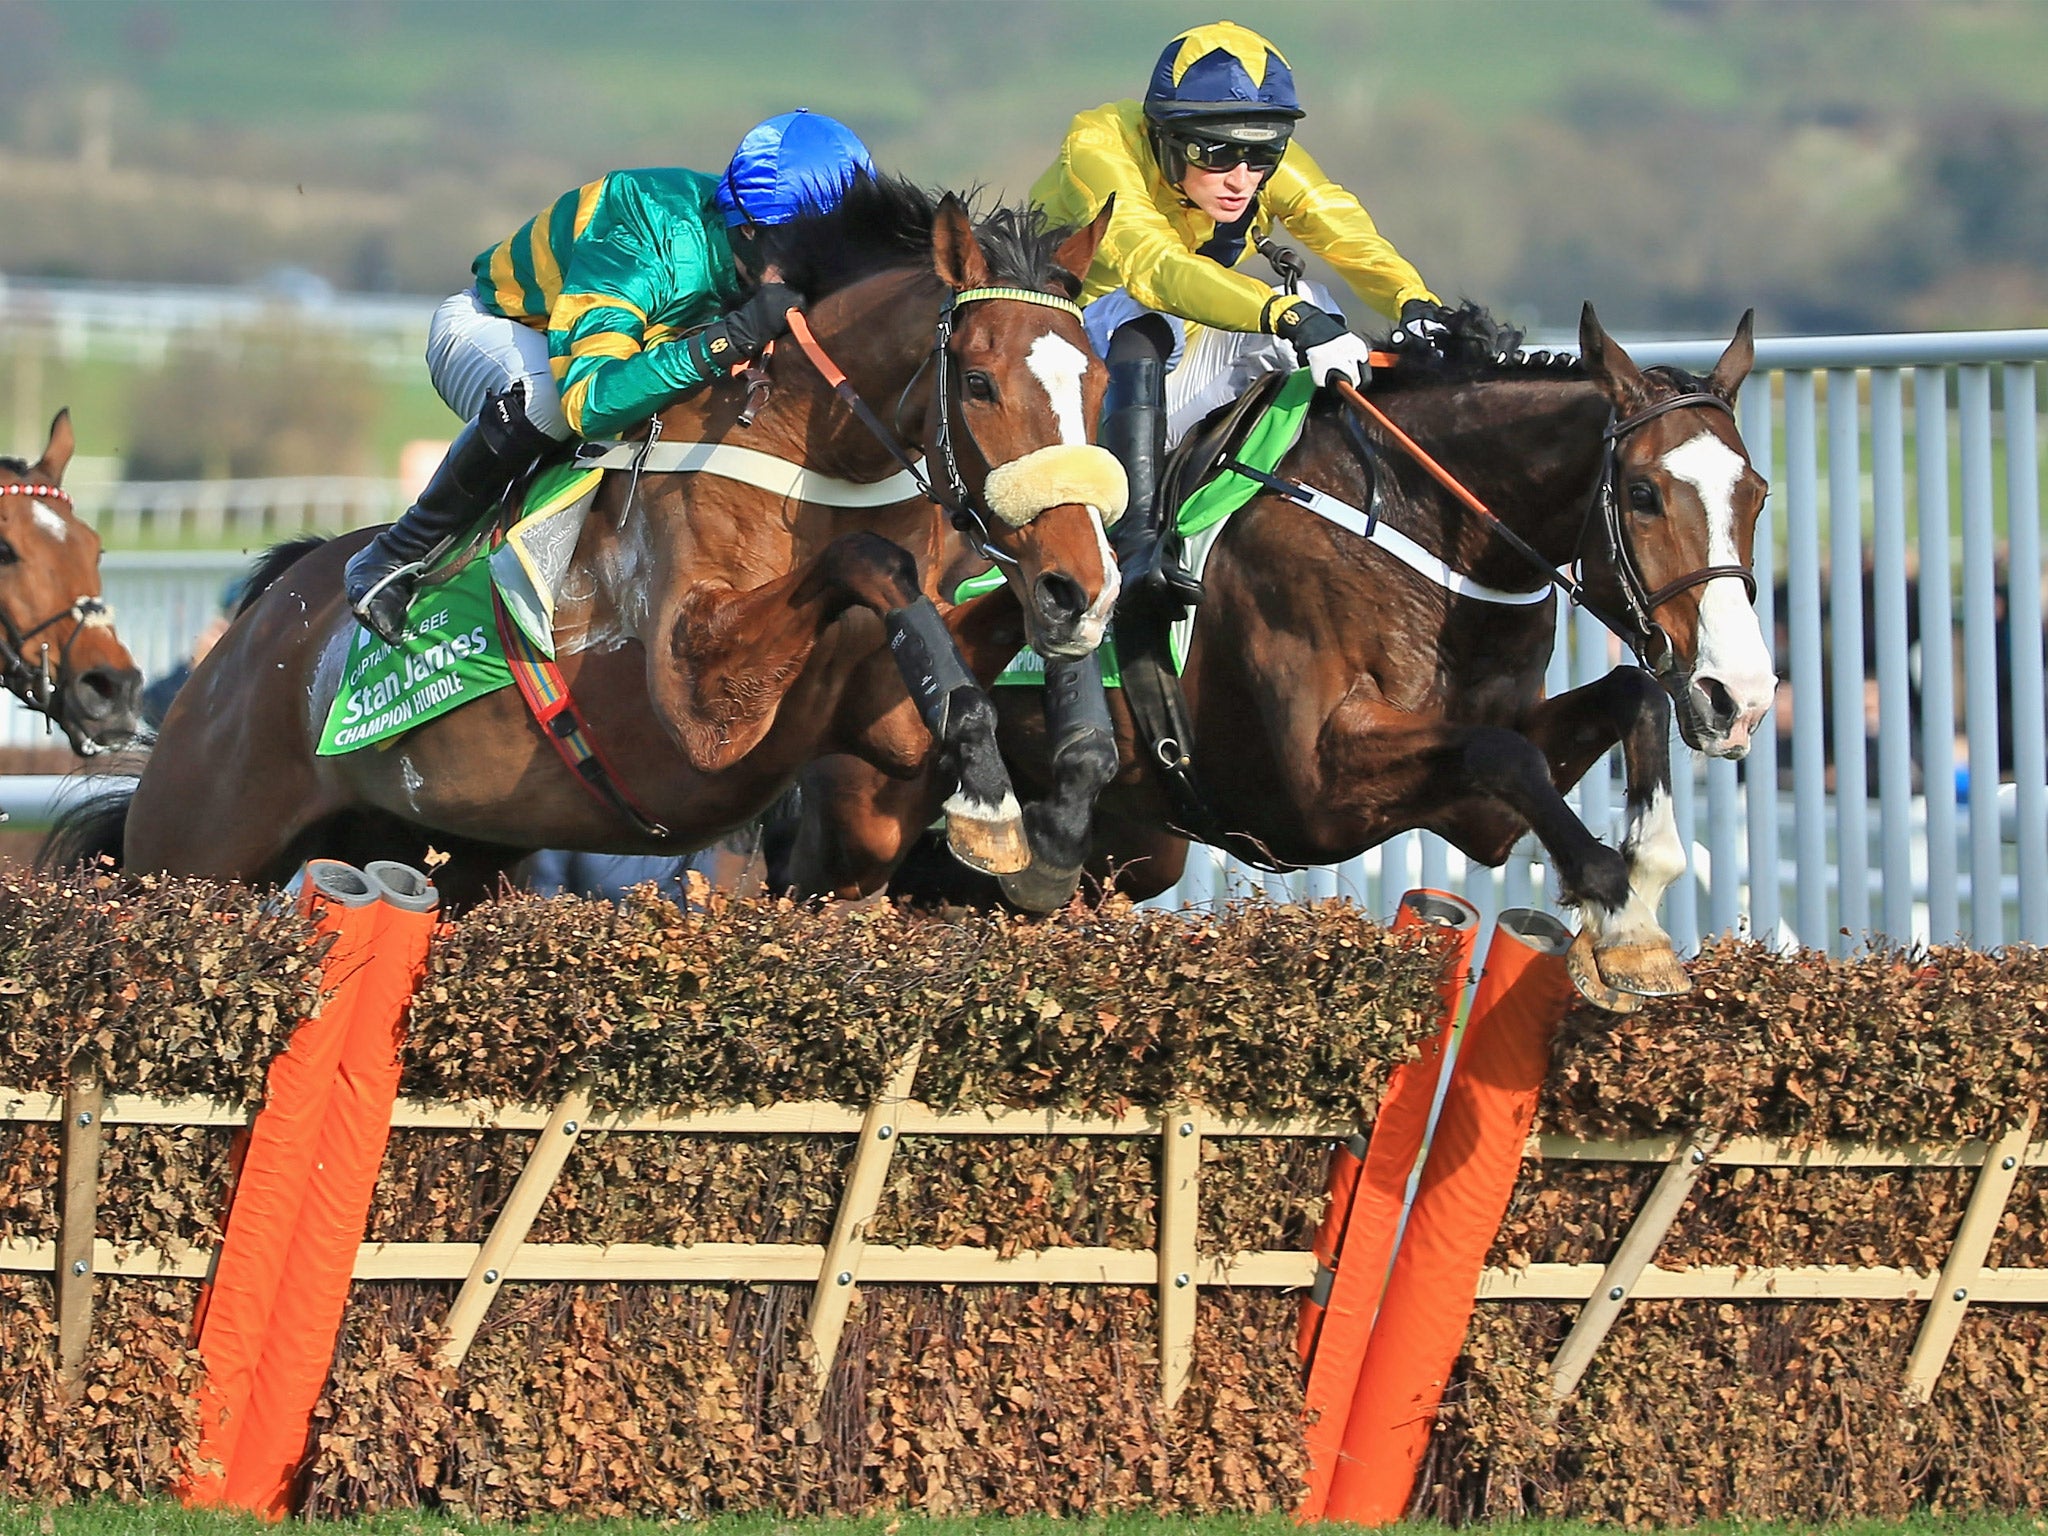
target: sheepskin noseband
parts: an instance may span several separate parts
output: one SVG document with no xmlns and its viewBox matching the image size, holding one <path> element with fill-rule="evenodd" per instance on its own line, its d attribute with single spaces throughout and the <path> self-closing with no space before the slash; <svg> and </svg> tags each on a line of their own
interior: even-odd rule
<svg viewBox="0 0 2048 1536">
<path fill-rule="evenodd" d="M 1043 447 L 991 470 L 986 479 L 983 494 L 993 514 L 1010 527 L 1025 527 L 1050 507 L 1073 503 L 1095 507 L 1107 527 L 1123 513 L 1128 501 L 1127 475 L 1121 463 L 1103 447 L 1081 444 L 1063 444 Z"/>
</svg>

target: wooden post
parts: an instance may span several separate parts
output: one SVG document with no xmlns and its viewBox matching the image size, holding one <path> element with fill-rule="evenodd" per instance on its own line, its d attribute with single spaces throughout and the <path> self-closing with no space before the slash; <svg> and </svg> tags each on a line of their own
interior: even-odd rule
<svg viewBox="0 0 2048 1536">
<path fill-rule="evenodd" d="M 1550 1415 L 1553 1419 L 1576 1388 L 1642 1272 L 1652 1260 L 1721 1139 L 1719 1132 L 1697 1131 L 1680 1145 L 1603 1273 L 1594 1292 L 1581 1309 L 1573 1327 L 1553 1361 L 1550 1374 Z"/>
<path fill-rule="evenodd" d="M 76 1392 L 89 1347 L 92 1325 L 99 1161 L 103 1135 L 104 1099 L 102 1086 L 94 1076 L 80 1075 L 67 1083 L 60 1140 L 61 1199 L 54 1288 L 57 1312 L 59 1379 L 67 1392 Z"/>
<path fill-rule="evenodd" d="M 589 1120 L 591 1081 L 586 1077 L 575 1084 L 553 1111 L 505 1204 L 472 1265 L 446 1320 L 446 1338 L 437 1354 L 438 1363 L 451 1369 L 461 1364 L 519 1249 Z"/>
<path fill-rule="evenodd" d="M 1906 1367 L 1906 1395 L 1908 1402 L 1927 1402 L 1946 1362 L 2014 1184 L 2039 1114 L 2037 1106 L 2030 1107 L 2023 1123 L 1995 1141 L 1988 1150 Z"/>
<path fill-rule="evenodd" d="M 1159 1347 L 1162 1398 L 1167 1410 L 1175 1406 L 1191 1376 L 1197 1316 L 1197 1246 L 1199 1219 L 1199 1176 L 1202 1124 L 1197 1110 L 1185 1107 L 1168 1113 L 1162 1120 L 1162 1185 L 1158 1227 L 1159 1275 Z"/>
<path fill-rule="evenodd" d="M 870 1104 L 863 1122 L 830 1239 L 825 1247 L 808 1319 L 814 1362 L 812 1400 L 814 1407 L 826 1390 L 855 1292 L 868 1226 L 874 1216 L 898 1142 L 896 1118 L 910 1096 L 923 1047 L 913 1045 L 880 1095 Z"/>
</svg>

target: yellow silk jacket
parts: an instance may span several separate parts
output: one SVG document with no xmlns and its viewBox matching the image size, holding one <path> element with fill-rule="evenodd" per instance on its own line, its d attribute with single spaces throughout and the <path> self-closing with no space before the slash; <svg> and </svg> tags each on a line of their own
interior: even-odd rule
<svg viewBox="0 0 2048 1536">
<path fill-rule="evenodd" d="M 1083 304 L 1121 286 L 1146 307 L 1219 329 L 1247 332 L 1270 331 L 1276 309 L 1270 285 L 1198 252 L 1216 232 L 1215 222 L 1167 183 L 1151 151 L 1141 103 L 1126 100 L 1078 113 L 1054 162 L 1031 188 L 1030 198 L 1055 223 L 1079 226 L 1090 221 L 1113 192 L 1116 208 L 1084 285 Z M 1259 190 L 1253 232 L 1266 235 L 1276 225 L 1332 265 L 1363 302 L 1392 318 L 1410 298 L 1436 299 L 1417 272 L 1378 231 L 1356 197 L 1331 181 L 1297 140 Z M 1248 238 L 1237 261 L 1254 249 Z"/>
</svg>

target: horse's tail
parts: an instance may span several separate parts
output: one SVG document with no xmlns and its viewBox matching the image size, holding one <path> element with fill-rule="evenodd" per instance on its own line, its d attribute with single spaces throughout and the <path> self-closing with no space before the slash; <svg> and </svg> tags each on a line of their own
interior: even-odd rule
<svg viewBox="0 0 2048 1536">
<path fill-rule="evenodd" d="M 35 865 L 40 872 L 55 873 L 80 867 L 121 868 L 126 824 L 142 766 L 140 759 L 114 765 L 110 771 L 94 769 L 92 777 L 114 782 L 66 802 L 37 850 Z"/>
</svg>

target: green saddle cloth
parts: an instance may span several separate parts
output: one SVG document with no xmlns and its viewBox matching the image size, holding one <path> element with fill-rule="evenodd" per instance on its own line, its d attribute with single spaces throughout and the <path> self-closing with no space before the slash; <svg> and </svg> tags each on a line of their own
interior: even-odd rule
<svg viewBox="0 0 2048 1536">
<path fill-rule="evenodd" d="M 498 627 L 494 587 L 515 623 L 548 656 L 553 657 L 553 592 L 573 552 L 584 509 L 604 471 L 561 465 L 544 472 L 531 485 L 520 515 L 488 558 L 476 558 L 470 549 L 453 550 L 411 603 L 401 646 L 391 647 L 359 625 L 353 629 L 340 686 L 322 732 L 317 755 L 332 756 L 386 744 L 413 728 L 513 683 Z M 462 562 L 446 577 L 437 572 Z"/>
</svg>

